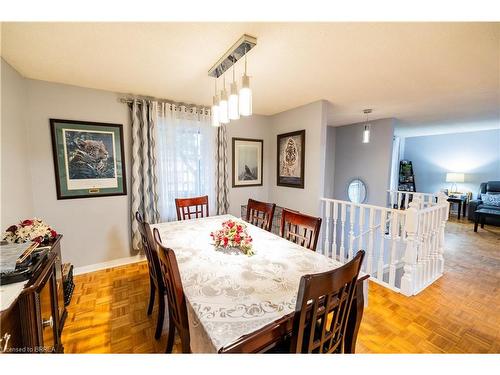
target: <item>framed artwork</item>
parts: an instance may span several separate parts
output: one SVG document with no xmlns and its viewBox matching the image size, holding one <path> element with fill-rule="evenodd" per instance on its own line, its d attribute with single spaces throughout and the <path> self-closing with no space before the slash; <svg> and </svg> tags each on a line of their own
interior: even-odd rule
<svg viewBox="0 0 500 375">
<path fill-rule="evenodd" d="M 298 131 L 277 135 L 277 185 L 298 188 L 304 188 L 305 162 L 305 130 Z"/>
<path fill-rule="evenodd" d="M 263 140 L 242 138 L 232 138 L 232 187 L 263 186 Z"/>
<path fill-rule="evenodd" d="M 55 119 L 50 119 L 55 173 L 57 192 L 57 199 L 65 199 L 123 195 L 127 193 L 126 186 L 125 165 L 123 139 L 123 126 L 119 124 L 102 123 Z"/>
</svg>

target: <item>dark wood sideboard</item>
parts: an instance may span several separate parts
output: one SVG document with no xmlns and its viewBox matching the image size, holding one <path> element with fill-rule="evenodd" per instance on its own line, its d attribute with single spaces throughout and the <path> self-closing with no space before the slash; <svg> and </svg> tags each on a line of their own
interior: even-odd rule
<svg viewBox="0 0 500 375">
<path fill-rule="evenodd" d="M 36 274 L 30 279 L 18 297 L 7 310 L 0 312 L 0 352 L 5 353 L 62 353 L 64 349 L 61 340 L 62 331 L 67 314 L 64 303 L 63 276 L 62 278 L 61 241 L 62 235 L 58 235 L 54 242 L 50 244 L 51 248 L 45 261 Z"/>
</svg>

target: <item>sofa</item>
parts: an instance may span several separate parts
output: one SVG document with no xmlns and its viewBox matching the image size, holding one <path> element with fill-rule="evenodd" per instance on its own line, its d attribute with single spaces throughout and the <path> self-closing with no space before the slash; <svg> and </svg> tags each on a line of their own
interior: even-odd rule
<svg viewBox="0 0 500 375">
<path fill-rule="evenodd" d="M 475 217 L 474 211 L 484 208 L 500 211 L 500 207 L 485 204 L 481 199 L 481 194 L 488 194 L 486 193 L 495 194 L 500 194 L 500 181 L 489 181 L 480 184 L 479 192 L 478 193 L 476 199 L 470 201 L 468 207 L 468 219 L 474 221 Z M 500 219 L 488 217 L 484 220 L 486 224 L 500 226 Z"/>
</svg>

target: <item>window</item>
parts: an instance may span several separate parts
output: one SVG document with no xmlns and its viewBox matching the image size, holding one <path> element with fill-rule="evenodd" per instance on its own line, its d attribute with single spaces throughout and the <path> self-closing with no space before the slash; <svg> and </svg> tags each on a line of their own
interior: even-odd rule
<svg viewBox="0 0 500 375">
<path fill-rule="evenodd" d="M 181 109 L 173 110 L 167 105 L 163 105 L 159 113 L 156 139 L 158 181 L 159 209 L 161 221 L 176 220 L 175 198 L 191 197 L 209 195 L 209 207 L 213 210 L 215 190 L 214 186 L 215 176 L 215 129 L 210 125 L 209 116 L 192 115 Z"/>
</svg>

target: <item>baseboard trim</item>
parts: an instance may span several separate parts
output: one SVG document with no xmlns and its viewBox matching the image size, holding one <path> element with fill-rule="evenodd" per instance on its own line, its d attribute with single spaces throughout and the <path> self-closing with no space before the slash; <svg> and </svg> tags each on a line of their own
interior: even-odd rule
<svg viewBox="0 0 500 375">
<path fill-rule="evenodd" d="M 143 255 L 137 255 L 135 256 L 120 258 L 100 263 L 77 267 L 74 268 L 73 273 L 75 275 L 80 275 L 106 269 L 125 265 L 140 262 L 146 260 L 146 257 Z"/>
</svg>

